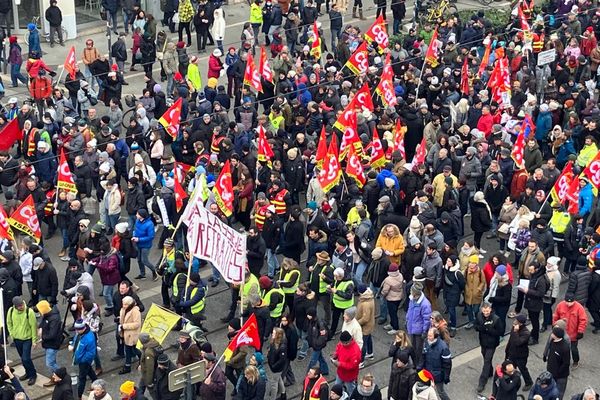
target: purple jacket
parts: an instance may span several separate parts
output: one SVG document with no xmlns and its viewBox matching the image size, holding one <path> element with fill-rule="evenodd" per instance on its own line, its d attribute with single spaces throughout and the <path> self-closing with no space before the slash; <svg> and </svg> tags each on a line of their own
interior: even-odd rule
<svg viewBox="0 0 600 400">
<path fill-rule="evenodd" d="M 23 63 L 21 50 L 22 51 L 21 47 L 17 44 L 15 43 L 10 46 L 8 61 L 11 64 L 19 64 L 19 65 Z"/>
<path fill-rule="evenodd" d="M 94 259 L 95 265 L 99 272 L 102 284 L 109 286 L 114 285 L 120 282 L 121 278 L 119 270 L 119 262 L 117 254 L 113 253 L 112 255 L 106 256 L 101 256 Z"/>
<path fill-rule="evenodd" d="M 416 302 L 411 296 L 406 318 L 407 322 L 407 333 L 410 335 L 420 335 L 427 332 L 430 327 L 430 318 L 432 311 L 430 301 L 422 293 L 421 296 Z"/>
</svg>

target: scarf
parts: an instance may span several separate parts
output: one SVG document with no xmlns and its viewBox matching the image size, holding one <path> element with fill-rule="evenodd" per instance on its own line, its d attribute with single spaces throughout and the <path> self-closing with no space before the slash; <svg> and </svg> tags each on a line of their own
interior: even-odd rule
<svg viewBox="0 0 600 400">
<path fill-rule="evenodd" d="M 489 302 L 489 299 L 495 297 L 498 286 L 498 279 L 494 276 L 490 282 L 490 286 L 488 294 L 485 298 L 485 302 Z"/>
<path fill-rule="evenodd" d="M 472 246 L 467 250 L 466 251 L 464 245 L 461 249 L 461 253 L 467 256 L 469 256 L 473 253 L 474 249 L 474 247 Z"/>
<path fill-rule="evenodd" d="M 362 396 L 371 396 L 373 393 L 375 389 L 375 385 L 372 386 L 368 389 L 364 388 L 362 385 L 358 385 L 357 388 L 358 393 Z"/>
</svg>

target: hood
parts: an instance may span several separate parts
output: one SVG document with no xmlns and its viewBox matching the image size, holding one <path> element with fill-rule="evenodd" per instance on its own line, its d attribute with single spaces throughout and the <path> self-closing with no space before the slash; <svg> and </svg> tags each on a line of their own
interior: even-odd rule
<svg viewBox="0 0 600 400">
<path fill-rule="evenodd" d="M 374 298 L 374 295 L 370 288 L 367 288 L 365 292 L 359 296 L 359 301 L 366 301 L 370 300 Z"/>
<path fill-rule="evenodd" d="M 214 10 L 214 14 L 213 14 L 215 19 L 223 17 L 223 10 L 221 8 L 217 8 Z"/>
<path fill-rule="evenodd" d="M 168 42 L 166 46 L 166 50 L 171 51 L 175 51 L 176 49 L 176 44 L 172 42 Z"/>
</svg>

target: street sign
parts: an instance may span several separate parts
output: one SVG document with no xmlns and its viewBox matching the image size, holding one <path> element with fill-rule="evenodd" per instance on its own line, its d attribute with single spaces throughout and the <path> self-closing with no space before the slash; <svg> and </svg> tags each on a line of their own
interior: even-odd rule
<svg viewBox="0 0 600 400">
<path fill-rule="evenodd" d="M 544 65 L 549 64 L 555 61 L 556 57 L 556 51 L 555 49 L 551 49 L 549 50 L 543 51 L 538 54 L 538 60 L 537 65 L 540 66 Z"/>
<path fill-rule="evenodd" d="M 197 362 L 177 369 L 170 372 L 168 378 L 168 386 L 170 393 L 185 388 L 187 384 L 193 384 L 204 380 L 205 378 L 206 363 L 202 360 Z"/>
</svg>

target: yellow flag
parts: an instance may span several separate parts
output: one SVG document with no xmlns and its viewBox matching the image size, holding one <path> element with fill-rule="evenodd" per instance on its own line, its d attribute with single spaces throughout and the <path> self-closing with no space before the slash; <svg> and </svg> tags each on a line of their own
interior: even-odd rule
<svg viewBox="0 0 600 400">
<path fill-rule="evenodd" d="M 177 314 L 153 303 L 150 308 L 144 320 L 141 331 L 147 333 L 161 345 L 169 333 L 179 320 L 181 317 Z M 139 349 L 143 348 L 138 339 L 137 348 Z"/>
</svg>

